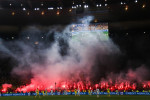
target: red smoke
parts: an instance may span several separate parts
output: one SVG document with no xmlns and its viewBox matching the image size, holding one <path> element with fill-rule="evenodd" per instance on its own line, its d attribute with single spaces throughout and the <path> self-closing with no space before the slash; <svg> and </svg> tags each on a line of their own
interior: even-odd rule
<svg viewBox="0 0 150 100">
<path fill-rule="evenodd" d="M 140 91 L 145 90 L 149 90 L 150 88 L 150 81 L 144 81 L 144 79 L 140 73 L 139 71 L 143 70 L 143 71 L 147 69 L 144 67 L 140 67 L 135 70 L 129 70 L 127 74 L 122 74 L 124 73 L 118 74 L 112 74 L 112 73 L 105 79 L 101 79 L 101 81 L 95 84 L 93 82 L 95 81 L 90 81 L 88 77 L 89 77 L 87 74 L 87 77 L 83 77 L 78 75 L 74 75 L 71 79 L 69 78 L 67 79 L 66 77 L 65 80 L 62 76 L 62 81 L 56 79 L 54 80 L 49 80 L 51 79 L 46 80 L 45 78 L 40 78 L 38 77 L 31 79 L 31 83 L 17 88 L 15 91 L 18 92 L 29 92 L 34 91 L 38 88 L 40 91 L 45 90 L 46 90 L 49 92 L 51 89 L 56 90 L 69 90 L 80 89 L 82 92 L 82 90 L 86 90 L 90 89 L 94 90 L 98 88 L 102 91 L 106 91 L 108 87 L 111 91 L 117 91 L 115 90 L 124 91 L 134 91 L 138 90 Z M 7 92 L 7 89 L 12 87 L 12 85 L 10 84 L 3 84 L 2 88 L 3 86 L 2 92 L 5 93 Z M 59 78 L 60 80 L 60 77 Z"/>
<path fill-rule="evenodd" d="M 36 85 L 40 83 L 36 82 L 38 83 L 34 82 L 26 86 L 23 86 L 16 89 L 16 91 L 20 92 L 23 91 L 21 92 L 26 92 L 35 91 L 37 87 L 40 91 L 47 89 L 47 91 L 50 91 L 51 89 L 56 90 L 54 89 L 59 90 L 66 90 L 64 89 L 71 90 L 77 89 L 79 88 L 80 90 L 84 90 L 93 89 L 91 90 L 98 88 L 102 91 L 104 91 L 108 89 L 106 88 L 110 88 L 111 91 L 113 91 L 117 90 L 122 91 L 127 90 L 125 91 L 138 90 L 149 90 L 150 88 L 150 81 L 145 82 L 141 83 L 132 83 L 129 81 L 125 81 L 120 83 L 114 82 L 116 83 L 111 83 L 107 81 L 102 81 L 99 83 L 94 85 L 93 83 L 93 85 L 89 84 L 91 82 L 82 82 L 82 81 L 71 83 L 73 82 L 66 81 L 68 82 L 62 82 L 56 83 L 56 87 L 55 88 L 55 83 L 52 84 L 42 85 L 42 82 L 41 85 Z M 138 84 L 140 85 L 137 85 Z"/>
<path fill-rule="evenodd" d="M 2 93 L 6 93 L 8 88 L 11 88 L 12 86 L 12 84 L 3 84 L 2 87 L 2 91 L 1 89 Z"/>
</svg>

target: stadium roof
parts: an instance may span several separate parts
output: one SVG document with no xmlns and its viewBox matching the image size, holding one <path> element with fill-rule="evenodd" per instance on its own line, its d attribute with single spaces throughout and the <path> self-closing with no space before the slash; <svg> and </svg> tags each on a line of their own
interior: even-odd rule
<svg viewBox="0 0 150 100">
<path fill-rule="evenodd" d="M 134 2 L 146 2 L 149 0 L 0 0 L 0 3 L 3 8 L 9 8 L 10 6 L 12 7 L 19 8 L 23 6 L 31 9 L 35 7 L 47 7 L 51 6 L 53 7 L 62 6 L 66 8 L 67 7 L 72 7 L 73 5 L 77 5 L 81 4 L 82 5 L 86 4 L 90 6 L 91 7 L 96 7 L 97 4 L 103 4 L 101 5 L 110 4 L 121 4 L 119 3 L 128 4 Z"/>
</svg>

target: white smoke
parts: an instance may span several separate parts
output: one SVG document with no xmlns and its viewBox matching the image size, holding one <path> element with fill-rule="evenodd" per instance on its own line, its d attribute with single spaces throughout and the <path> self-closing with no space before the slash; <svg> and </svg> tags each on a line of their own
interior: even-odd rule
<svg viewBox="0 0 150 100">
<path fill-rule="evenodd" d="M 80 41 L 75 41 L 71 39 L 70 40 L 66 34 L 67 33 L 71 33 L 70 28 L 70 27 L 73 24 L 69 25 L 65 28 L 60 26 L 54 26 L 46 28 L 39 27 L 33 26 L 29 27 L 22 32 L 23 36 L 21 39 L 8 44 L 7 48 L 6 46 L 2 44 L 1 48 L 2 52 L 7 52 L 7 54 L 11 56 L 17 60 L 18 64 L 13 70 L 12 73 L 17 75 L 24 76 L 29 75 L 27 74 L 32 73 L 33 77 L 32 79 L 40 84 L 44 84 L 58 82 L 67 80 L 72 79 L 77 80 L 75 79 L 80 79 L 80 74 L 84 74 L 89 78 L 100 73 L 103 68 L 103 66 L 96 65 L 95 63 L 100 63 L 103 65 L 112 61 L 109 61 L 114 59 L 109 57 L 111 55 L 115 55 L 120 53 L 120 51 L 118 47 L 114 44 L 110 38 L 107 40 L 100 40 L 97 36 L 93 35 L 92 34 L 85 37 Z M 67 50 L 67 55 L 66 53 L 63 57 L 61 53 L 60 54 L 61 48 L 59 39 L 62 38 L 67 44 L 68 45 Z M 84 23 L 89 24 L 92 19 L 93 21 L 93 17 L 86 17 L 82 19 L 81 19 Z M 44 29 L 48 30 L 47 35 L 44 37 L 45 41 L 41 40 L 41 35 Z M 51 42 L 47 40 L 50 35 L 54 34 L 54 41 Z M 16 50 L 11 50 L 12 43 L 15 49 Z M 102 36 L 103 38 L 103 33 L 99 33 L 101 38 Z M 30 36 L 29 40 L 26 39 L 26 36 Z M 98 73 L 94 71 L 98 69 Z M 110 66 L 106 66 L 108 67 L 112 67 L 111 64 Z M 36 42 L 37 44 L 34 43 Z"/>
</svg>

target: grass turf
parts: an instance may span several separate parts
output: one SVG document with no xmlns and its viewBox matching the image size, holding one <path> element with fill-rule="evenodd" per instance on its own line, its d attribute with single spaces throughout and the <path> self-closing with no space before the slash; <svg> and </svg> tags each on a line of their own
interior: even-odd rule
<svg viewBox="0 0 150 100">
<path fill-rule="evenodd" d="M 130 95 L 126 96 L 128 95 L 124 96 L 110 96 L 110 97 L 102 95 L 104 96 L 101 96 L 101 94 L 99 98 L 96 97 L 96 95 L 90 96 L 84 95 L 80 96 L 76 96 L 70 95 L 72 96 L 43 96 L 45 97 L 41 96 L 39 99 L 39 97 L 35 98 L 34 96 L 18 96 L 4 97 L 0 97 L 0 100 L 150 100 L 150 96 L 128 96 Z"/>
</svg>

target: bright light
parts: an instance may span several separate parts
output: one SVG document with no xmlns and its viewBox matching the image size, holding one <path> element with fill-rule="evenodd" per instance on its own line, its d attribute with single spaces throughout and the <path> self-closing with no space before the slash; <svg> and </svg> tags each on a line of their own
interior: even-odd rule
<svg viewBox="0 0 150 100">
<path fill-rule="evenodd" d="M 78 6 L 81 7 L 81 5 Z"/>
<path fill-rule="evenodd" d="M 77 6 L 72 6 L 72 9 L 75 9 L 76 7 Z"/>
<path fill-rule="evenodd" d="M 77 7 L 79 6 L 77 5 L 76 5 Z"/>
<path fill-rule="evenodd" d="M 34 10 L 40 10 L 40 8 L 34 8 Z"/>
<path fill-rule="evenodd" d="M 103 5 L 99 4 L 99 6 L 97 3 L 96 7 L 101 7 Z"/>
<path fill-rule="evenodd" d="M 61 12 L 57 11 L 57 15 L 61 14 L 59 13 Z"/>
<path fill-rule="evenodd" d="M 107 6 L 107 4 L 104 5 Z"/>
<path fill-rule="evenodd" d="M 16 15 L 15 14 L 15 12 L 12 12 L 12 16 Z"/>
<path fill-rule="evenodd" d="M 61 86 L 64 88 L 67 86 L 63 85 Z"/>
<path fill-rule="evenodd" d="M 29 41 L 30 37 L 29 36 L 25 38 L 27 38 Z"/>
<path fill-rule="evenodd" d="M 71 10 L 73 9 L 69 9 L 69 12 L 73 11 Z"/>
<path fill-rule="evenodd" d="M 27 14 L 28 15 L 30 15 L 29 11 Z"/>
<path fill-rule="evenodd" d="M 128 6 L 126 6 L 125 8 L 126 12 L 128 10 Z"/>
<path fill-rule="evenodd" d="M 62 9 L 62 7 L 59 8 Z"/>
<path fill-rule="evenodd" d="M 139 2 L 137 1 L 139 0 L 135 0 L 135 3 Z"/>
<path fill-rule="evenodd" d="M 40 43 L 37 41 L 33 44 L 38 45 Z"/>
<path fill-rule="evenodd" d="M 123 3 L 124 2 L 119 3 L 122 5 Z"/>
<path fill-rule="evenodd" d="M 50 86 L 51 90 L 53 87 L 54 86 Z"/>
<path fill-rule="evenodd" d="M 57 7 L 57 9 L 62 9 L 62 7 Z"/>
<path fill-rule="evenodd" d="M 147 6 L 144 4 L 143 3 L 142 8 L 145 8 Z"/>
<path fill-rule="evenodd" d="M 88 8 L 88 5 L 84 5 L 84 8 Z"/>
<path fill-rule="evenodd" d="M 23 11 L 27 10 L 25 9 L 27 8 L 23 8 Z"/>
<path fill-rule="evenodd" d="M 41 13 L 41 15 L 44 15 L 45 14 L 43 10 Z"/>
<path fill-rule="evenodd" d="M 41 6 L 43 6 L 43 3 L 41 3 Z"/>
<path fill-rule="evenodd" d="M 128 10 L 128 6 L 126 6 L 125 8 L 126 12 Z"/>
<path fill-rule="evenodd" d="M 73 23 L 72 27 L 74 28 L 75 26 Z"/>
<path fill-rule="evenodd" d="M 62 7 L 57 7 L 57 9 L 62 9 Z"/>
<path fill-rule="evenodd" d="M 11 6 L 13 4 L 10 3 L 9 5 Z"/>
<path fill-rule="evenodd" d="M 93 21 L 96 23 L 99 21 L 96 19 Z"/>
<path fill-rule="evenodd" d="M 48 10 L 53 10 L 54 8 L 53 7 L 49 7 Z"/>
</svg>

